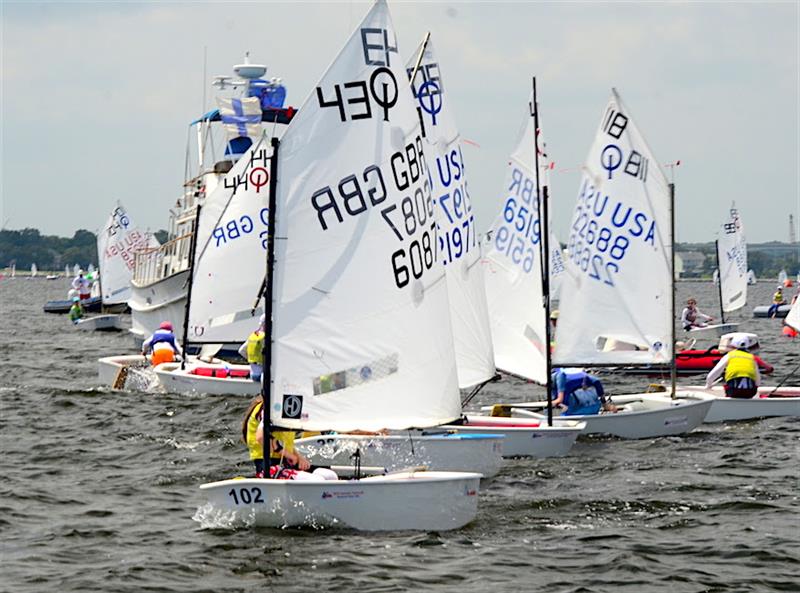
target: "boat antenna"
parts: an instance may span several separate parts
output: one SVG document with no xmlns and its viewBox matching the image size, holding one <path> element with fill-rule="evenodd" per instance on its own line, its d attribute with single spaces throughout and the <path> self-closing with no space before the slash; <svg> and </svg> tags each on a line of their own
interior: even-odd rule
<svg viewBox="0 0 800 593">
<path fill-rule="evenodd" d="M 540 239 L 540 260 L 542 295 L 542 302 L 545 312 L 545 336 L 544 344 L 546 367 L 547 417 L 548 426 L 553 426 L 552 387 L 551 370 L 552 364 L 550 323 L 549 250 L 548 205 L 548 188 L 546 184 L 541 191 L 540 186 L 539 149 L 539 118 L 536 76 L 532 80 L 532 99 L 530 107 L 530 111 L 534 121 L 534 155 L 536 194 L 537 216 L 539 221 Z"/>
<path fill-rule="evenodd" d="M 721 321 L 722 324 L 725 324 L 725 320 L 722 291 L 722 281 L 721 260 L 719 250 L 719 241 L 715 239 L 715 251 L 717 268 L 718 276 L 718 280 L 717 284 L 719 301 Z"/>
<path fill-rule="evenodd" d="M 676 310 L 676 293 L 675 270 L 675 216 L 674 212 L 675 196 L 675 183 L 670 181 L 669 186 L 670 232 L 670 247 L 671 301 L 671 315 L 670 319 L 671 333 L 671 361 L 670 366 L 671 398 L 676 399 L 676 382 L 677 378 L 676 357 L 675 346 L 676 348 L 676 332 L 675 328 Z"/>
<path fill-rule="evenodd" d="M 270 452 L 270 445 L 272 429 L 271 418 L 272 363 L 273 339 L 274 333 L 273 326 L 274 257 L 275 247 L 275 224 L 276 216 L 278 156 L 280 141 L 277 137 L 272 137 L 271 142 L 273 150 L 270 160 L 271 173 L 268 212 L 265 288 L 264 293 L 265 336 L 263 351 L 262 398 L 263 434 L 262 452 L 265 465 L 265 477 L 269 477 L 272 463 Z"/>
<path fill-rule="evenodd" d="M 184 315 L 182 342 L 183 354 L 181 362 L 181 370 L 185 369 L 186 361 L 188 356 L 186 350 L 188 339 L 189 322 L 193 280 L 197 242 L 201 206 L 199 203 L 196 208 L 196 214 L 193 223 L 192 237 L 190 243 L 189 263 L 187 283 L 187 294 Z"/>
</svg>

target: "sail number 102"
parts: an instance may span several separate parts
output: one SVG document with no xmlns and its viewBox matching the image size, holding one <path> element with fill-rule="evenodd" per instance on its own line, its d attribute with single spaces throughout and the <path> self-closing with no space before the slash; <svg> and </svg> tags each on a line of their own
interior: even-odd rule
<svg viewBox="0 0 800 593">
<path fill-rule="evenodd" d="M 263 503 L 262 490 L 258 487 L 243 487 L 239 488 L 233 488 L 227 493 L 233 500 L 234 504 L 238 505 L 240 504 Z"/>
</svg>

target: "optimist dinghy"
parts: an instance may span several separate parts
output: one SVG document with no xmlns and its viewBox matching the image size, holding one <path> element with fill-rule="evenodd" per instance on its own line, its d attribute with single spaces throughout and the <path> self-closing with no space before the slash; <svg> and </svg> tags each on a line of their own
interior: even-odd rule
<svg viewBox="0 0 800 593">
<path fill-rule="evenodd" d="M 426 162 L 419 119 L 410 93 L 405 88 L 406 74 L 395 54 L 396 38 L 385 1 L 375 3 L 291 123 L 281 142 L 273 138 L 269 166 L 269 220 L 266 241 L 268 263 L 264 305 L 269 335 L 265 343 L 265 433 L 275 424 L 286 430 L 370 431 L 432 426 L 457 418 L 461 410 L 444 270 L 434 262 L 435 232 L 430 185 L 426 186 Z M 250 524 L 277 526 L 336 526 L 367 530 L 407 530 L 458 529 L 476 517 L 480 473 L 414 471 L 350 480 L 309 481 L 265 479 L 229 480 L 202 485 L 201 494 L 208 500 L 195 517 L 215 515 Z M 327 100 L 346 85 L 365 88 L 369 111 L 342 101 L 340 110 Z M 229 178 L 252 178 L 253 148 L 230 171 Z M 376 43 L 388 39 L 392 50 L 375 52 Z M 402 212 L 408 212 L 408 224 L 403 223 Z"/>
<path fill-rule="evenodd" d="M 705 337 L 711 335 L 719 337 L 736 330 L 739 324 L 726 322 L 724 314 L 736 311 L 746 306 L 748 281 L 747 264 L 747 248 L 743 224 L 734 203 L 729 209 L 729 218 L 720 226 L 715 246 L 717 264 L 718 280 L 717 284 L 719 298 L 721 323 L 708 325 L 690 329 L 688 335 Z"/>
<path fill-rule="evenodd" d="M 716 386 L 708 389 L 703 386 L 690 386 L 685 389 L 690 390 L 693 398 L 710 401 L 712 404 L 704 420 L 707 424 L 728 421 L 747 420 L 766 417 L 795 416 L 800 416 L 800 386 L 774 387 L 765 386 L 758 389 L 758 394 L 750 399 L 726 398 L 723 386 Z M 670 399 L 669 394 L 657 392 L 644 394 L 616 396 L 614 402 L 626 405 L 635 405 L 639 401 L 644 405 L 661 402 L 668 403 Z"/>
<path fill-rule="evenodd" d="M 674 261 L 671 226 L 673 188 L 669 186 L 659 164 L 615 90 L 603 117 L 585 165 L 578 201 L 571 225 L 566 272 L 563 277 L 554 364 L 563 366 L 600 367 L 674 364 Z M 701 424 L 711 403 L 687 398 L 691 392 L 680 392 L 669 403 L 653 404 L 641 402 L 624 407 L 617 413 L 554 418 L 554 424 L 567 421 L 585 421 L 584 433 L 603 433 L 628 438 L 645 438 L 686 433 Z M 635 348 L 606 348 L 603 336 L 624 336 L 626 343 L 643 345 Z M 507 403 L 513 415 L 544 417 L 517 404 Z"/>
<path fill-rule="evenodd" d="M 121 316 L 114 314 L 103 314 L 105 315 L 90 316 L 79 319 L 74 325 L 75 329 L 85 331 L 120 331 L 123 329 Z"/>
<path fill-rule="evenodd" d="M 455 331 L 462 325 L 460 343 L 465 353 L 464 360 L 472 363 L 473 377 L 481 377 L 481 385 L 495 376 L 495 367 L 540 383 L 547 383 L 547 328 L 549 313 L 541 296 L 549 293 L 542 280 L 543 275 L 550 279 L 563 270 L 563 265 L 550 265 L 561 260 L 560 250 L 550 251 L 544 238 L 548 232 L 539 211 L 537 161 L 547 156 L 537 147 L 535 95 L 527 103 L 514 150 L 510 156 L 503 189 L 498 201 L 498 216 L 488 234 L 491 238 L 485 257 L 479 262 L 477 249 L 463 256 L 462 266 L 447 265 L 448 288 Z M 584 425 L 577 422 L 556 426 L 532 420 L 513 422 L 469 412 L 459 422 L 441 427 L 464 434 L 487 433 L 504 436 L 503 457 L 553 457 L 567 455 Z M 441 173 L 447 171 L 449 150 L 461 152 L 456 142 L 449 146 L 447 138 L 458 138 L 457 131 L 447 134 L 447 128 L 439 128 L 448 119 L 444 99 L 442 112 L 446 116 L 435 126 L 444 136 L 437 144 L 435 170 L 441 174 L 433 177 L 437 195 L 448 195 Z M 455 295 L 472 295 L 475 291 L 457 287 L 468 282 L 486 292 L 483 298 L 470 298 L 470 308 L 453 301 Z M 449 226 L 450 215 L 438 232 L 445 232 L 446 241 L 459 232 L 458 225 Z M 422 64 L 438 64 L 430 48 L 425 52 Z M 461 381 L 463 367 L 459 364 L 459 381 L 462 388 L 471 387 L 476 382 Z M 443 211 L 449 202 L 438 200 Z M 476 272 L 468 279 L 464 269 Z M 476 361 L 484 361 L 478 373 Z"/>
</svg>

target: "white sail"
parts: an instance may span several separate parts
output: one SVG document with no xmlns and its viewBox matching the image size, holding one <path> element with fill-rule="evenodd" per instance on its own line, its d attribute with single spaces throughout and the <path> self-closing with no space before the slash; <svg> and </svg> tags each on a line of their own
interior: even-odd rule
<svg viewBox="0 0 800 593">
<path fill-rule="evenodd" d="M 524 120 L 515 148 L 511 155 L 502 191 L 498 199 L 500 212 L 489 233 L 490 243 L 486 249 L 485 264 L 485 278 L 496 364 L 502 370 L 542 383 L 546 383 L 546 342 L 545 309 L 542 296 L 541 261 L 540 250 L 541 230 L 537 205 L 534 148 L 534 121 L 530 114 L 530 106 L 526 104 Z"/>
<path fill-rule="evenodd" d="M 665 363 L 672 358 L 672 323 L 671 310 L 673 281 L 671 267 L 670 190 L 665 176 L 618 94 L 614 92 L 603 116 L 585 165 L 575 212 L 571 223 L 565 274 L 563 279 L 554 365 Z"/>
<path fill-rule="evenodd" d="M 259 326 L 259 316 L 263 313 L 263 300 L 260 295 L 265 276 L 266 262 L 266 248 L 271 148 L 265 139 L 253 145 L 236 163 L 223 180 L 205 200 L 198 219 L 197 242 L 189 316 L 189 342 L 221 343 L 242 342 Z"/>
<path fill-rule="evenodd" d="M 480 246 L 468 184 L 466 167 L 461 146 L 461 138 L 447 99 L 447 89 L 442 76 L 442 70 L 433 48 L 433 42 L 429 40 L 420 61 L 420 46 L 406 65 L 410 77 L 419 60 L 419 66 L 411 86 L 425 128 L 426 152 L 437 222 L 439 258 L 445 267 L 453 328 L 459 387 L 467 388 L 491 379 L 495 373 L 494 359 L 481 260 Z"/>
<path fill-rule="evenodd" d="M 73 269 L 73 276 L 78 276 L 79 273 L 81 269 L 79 265 L 78 264 L 74 264 Z"/>
<path fill-rule="evenodd" d="M 715 286 L 719 284 L 719 270 L 715 268 L 712 274 L 712 282 Z"/>
<path fill-rule="evenodd" d="M 428 163 L 418 117 L 385 1 L 374 5 L 298 112 L 285 134 L 279 151 L 273 332 L 273 380 L 271 418 L 275 424 L 291 428 L 348 430 L 429 426 L 453 420 L 461 413 L 444 267 L 439 264 L 432 192 L 427 180 Z"/>
<path fill-rule="evenodd" d="M 13 279 L 15 277 L 16 271 L 16 266 L 17 265 L 13 264 L 11 266 L 11 271 L 10 275 Z"/>
<path fill-rule="evenodd" d="M 778 283 L 782 285 L 784 285 L 788 277 L 786 270 L 781 270 L 778 275 Z"/>
<path fill-rule="evenodd" d="M 33 263 L 32 265 L 31 263 L 30 273 L 30 277 L 36 277 L 38 273 L 38 269 L 35 263 Z"/>
<path fill-rule="evenodd" d="M 800 298 L 795 300 L 795 301 L 785 319 L 785 323 L 793 328 L 798 331 L 800 331 Z"/>
<path fill-rule="evenodd" d="M 726 313 L 735 311 L 741 308 L 746 304 L 748 279 L 747 274 L 747 248 L 743 225 L 737 210 L 732 204 L 729 219 L 721 225 L 718 236 L 718 253 L 721 302 L 722 311 Z"/>
<path fill-rule="evenodd" d="M 757 279 L 755 274 L 753 270 L 751 268 L 748 272 L 747 277 L 747 281 L 749 285 L 754 285 L 757 283 Z"/>
<path fill-rule="evenodd" d="M 137 250 L 158 245 L 154 237 L 136 227 L 129 214 L 121 204 L 117 203 L 97 237 L 97 244 L 101 282 L 103 304 L 108 305 L 125 303 L 131 297 L 130 281 L 132 277 L 134 265 L 134 255 Z M 93 274 L 94 266 L 90 264 L 88 268 L 88 274 Z"/>
</svg>

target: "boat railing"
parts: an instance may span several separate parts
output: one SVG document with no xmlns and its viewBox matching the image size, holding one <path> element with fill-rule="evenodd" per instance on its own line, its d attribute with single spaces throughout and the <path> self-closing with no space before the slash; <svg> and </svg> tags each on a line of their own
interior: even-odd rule
<svg viewBox="0 0 800 593">
<path fill-rule="evenodd" d="M 134 265 L 133 282 L 139 285 L 146 285 L 163 279 L 189 268 L 189 258 L 193 233 L 189 232 L 173 239 L 158 247 L 138 250 L 134 255 Z"/>
</svg>

